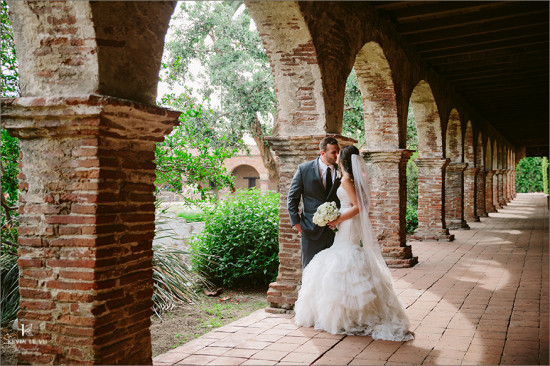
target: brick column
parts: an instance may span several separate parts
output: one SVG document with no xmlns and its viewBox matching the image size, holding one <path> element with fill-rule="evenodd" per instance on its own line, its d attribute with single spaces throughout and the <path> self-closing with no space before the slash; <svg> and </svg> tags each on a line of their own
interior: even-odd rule
<svg viewBox="0 0 550 366">
<path fill-rule="evenodd" d="M 486 171 L 482 168 L 477 170 L 476 186 L 477 184 L 476 197 L 476 214 L 478 217 L 487 217 L 488 215 L 485 209 L 486 205 L 485 195 L 486 189 Z"/>
<path fill-rule="evenodd" d="M 517 174 L 517 170 L 513 169 L 515 170 L 512 170 L 512 194 L 513 198 L 516 198 L 517 194 L 516 178 Z"/>
<path fill-rule="evenodd" d="M 502 169 L 499 169 L 497 174 L 498 180 L 498 202 L 501 207 L 503 207 L 507 205 L 507 203 L 505 199 L 505 186 L 506 182 L 505 177 L 506 170 Z"/>
<path fill-rule="evenodd" d="M 291 227 L 287 206 L 287 198 L 290 184 L 299 164 L 316 158 L 319 153 L 319 143 L 324 137 L 329 136 L 336 138 L 342 147 L 357 141 L 338 135 L 310 135 L 308 136 L 295 136 L 273 137 L 267 138 L 277 158 L 279 166 L 280 207 L 279 212 L 279 267 L 276 282 L 270 284 L 267 294 L 267 300 L 270 304 L 266 311 L 274 313 L 283 313 L 292 310 L 297 297 L 302 274 L 301 253 L 301 235 Z"/>
<path fill-rule="evenodd" d="M 485 197 L 485 211 L 488 213 L 496 212 L 496 208 L 494 204 L 493 197 L 493 179 L 495 172 L 494 170 L 489 170 L 491 171 L 486 171 Z"/>
<path fill-rule="evenodd" d="M 505 171 L 506 183 L 505 199 L 507 202 L 511 202 L 513 200 L 512 191 L 512 170 L 508 169 Z"/>
<path fill-rule="evenodd" d="M 384 258 L 389 267 L 412 267 L 418 262 L 418 258 L 412 256 L 412 248 L 406 244 L 406 165 L 413 151 L 409 150 L 397 150 L 395 151 L 367 151 L 362 154 L 369 168 L 371 196 L 370 216 L 374 233 L 382 250 Z"/>
<path fill-rule="evenodd" d="M 449 229 L 470 229 L 464 218 L 464 171 L 469 164 L 463 163 L 449 163 L 446 168 L 445 179 L 445 213 L 446 227 Z"/>
<path fill-rule="evenodd" d="M 123 100 L 93 95 L 73 98 L 35 98 L 3 99 L 2 104 L 2 117 L 6 127 L 13 136 L 19 137 L 22 154 L 19 243 L 20 295 L 19 324 L 32 329 L 32 335 L 22 339 L 25 343 L 18 343 L 20 362 L 48 364 L 151 364 L 150 318 L 152 314 L 152 242 L 155 224 L 154 190 L 155 170 L 154 158 L 155 144 L 170 132 L 180 113 Z M 37 345 L 37 339 L 46 343 Z"/>
<path fill-rule="evenodd" d="M 445 169 L 450 159 L 426 158 L 415 159 L 418 170 L 418 223 L 419 225 L 412 238 L 418 240 L 429 240 L 450 241 L 454 240 L 454 235 L 451 235 L 445 225 L 445 192 Z"/>
<path fill-rule="evenodd" d="M 513 200 L 515 197 L 515 184 L 514 180 L 515 174 L 515 170 L 511 169 L 507 172 L 509 172 L 509 192 L 510 200 Z"/>
<path fill-rule="evenodd" d="M 474 167 L 467 167 L 464 172 L 464 220 L 472 222 L 478 222 L 480 221 L 479 217 L 477 213 L 477 198 L 476 200 L 477 188 L 476 179 L 479 169 Z"/>
<path fill-rule="evenodd" d="M 494 170 L 493 181 L 493 203 L 495 207 L 496 210 L 500 210 L 502 207 L 499 203 L 499 193 L 498 195 L 500 185 L 499 180 L 498 178 L 500 173 L 500 169 L 496 169 Z"/>
</svg>

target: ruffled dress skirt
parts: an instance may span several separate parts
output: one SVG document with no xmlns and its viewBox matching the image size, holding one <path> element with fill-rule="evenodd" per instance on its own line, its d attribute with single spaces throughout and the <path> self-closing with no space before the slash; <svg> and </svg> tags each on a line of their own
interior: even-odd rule
<svg viewBox="0 0 550 366">
<path fill-rule="evenodd" d="M 409 329 L 410 324 L 406 315 L 403 305 L 394 292 L 392 280 L 377 275 L 360 245 L 360 239 L 353 225 L 360 225 L 359 220 L 353 219 L 342 222 L 337 233 L 333 246 L 317 254 L 303 271 L 302 284 L 295 306 L 295 316 L 294 320 L 297 325 L 323 330 L 333 334 L 370 335 L 374 339 L 397 341 L 406 341 L 414 338 Z"/>
</svg>

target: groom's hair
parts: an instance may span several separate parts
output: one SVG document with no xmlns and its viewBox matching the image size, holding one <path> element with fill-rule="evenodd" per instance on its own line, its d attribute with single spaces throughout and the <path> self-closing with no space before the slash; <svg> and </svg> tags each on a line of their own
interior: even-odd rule
<svg viewBox="0 0 550 366">
<path fill-rule="evenodd" d="M 327 145 L 338 145 L 338 141 L 335 138 L 331 137 L 326 137 L 322 139 L 319 145 L 319 149 L 320 151 L 324 151 L 326 152 Z"/>
</svg>

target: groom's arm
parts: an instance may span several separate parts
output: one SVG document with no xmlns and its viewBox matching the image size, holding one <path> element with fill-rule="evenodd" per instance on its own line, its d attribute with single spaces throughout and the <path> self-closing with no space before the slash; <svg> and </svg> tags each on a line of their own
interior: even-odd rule
<svg viewBox="0 0 550 366">
<path fill-rule="evenodd" d="M 299 166 L 291 182 L 291 183 L 287 199 L 287 206 L 292 226 L 298 225 L 297 228 L 300 232 L 300 225 L 299 206 L 302 195 L 303 189 L 303 183 L 301 171 L 300 166 Z"/>
</svg>

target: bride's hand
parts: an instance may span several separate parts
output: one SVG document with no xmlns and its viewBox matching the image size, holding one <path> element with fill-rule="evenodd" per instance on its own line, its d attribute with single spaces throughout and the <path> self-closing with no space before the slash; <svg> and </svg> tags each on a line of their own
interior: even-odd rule
<svg viewBox="0 0 550 366">
<path fill-rule="evenodd" d="M 327 227 L 328 225 L 330 229 L 334 230 L 339 223 L 341 222 L 340 217 L 339 215 L 338 218 L 334 220 L 327 223 Z"/>
</svg>

